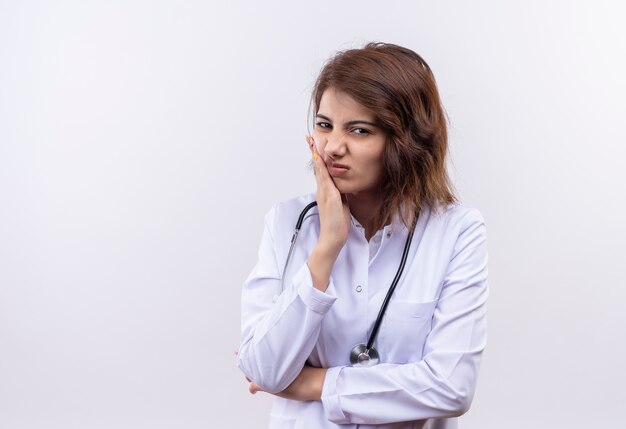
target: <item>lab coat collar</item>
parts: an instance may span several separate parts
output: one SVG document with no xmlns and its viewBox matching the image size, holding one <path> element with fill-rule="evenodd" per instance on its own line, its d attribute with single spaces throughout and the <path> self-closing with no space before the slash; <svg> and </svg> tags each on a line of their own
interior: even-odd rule
<svg viewBox="0 0 626 429">
<path fill-rule="evenodd" d="M 408 228 L 403 223 L 399 213 L 397 212 L 393 214 L 391 222 L 382 228 L 383 236 L 389 237 L 399 232 L 408 232 Z M 359 232 L 359 235 L 364 236 L 364 229 L 363 227 L 354 216 L 350 212 L 351 223 L 353 229 Z M 374 236 L 381 230 L 377 230 L 373 235 Z"/>
</svg>

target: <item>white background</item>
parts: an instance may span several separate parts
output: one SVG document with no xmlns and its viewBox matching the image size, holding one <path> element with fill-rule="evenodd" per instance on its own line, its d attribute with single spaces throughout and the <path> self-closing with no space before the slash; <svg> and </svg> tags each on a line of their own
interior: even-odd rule
<svg viewBox="0 0 626 429">
<path fill-rule="evenodd" d="M 327 1 L 305 2 L 97 1 L 0 1 L 0 428 L 245 428 L 266 426 L 270 402 L 268 395 L 250 396 L 232 357 L 239 340 L 239 288 L 254 263 L 265 213 L 274 202 L 313 190 L 305 140 L 309 91 L 324 60 L 338 50 L 377 40 L 406 45 L 423 55 L 435 72 L 451 124 L 452 173 L 463 201 L 481 210 L 488 224 L 490 263 L 489 341 L 473 407 L 461 421 L 461 428 L 623 428 L 626 375 L 625 187 L 626 8 L 621 1 Z"/>
</svg>

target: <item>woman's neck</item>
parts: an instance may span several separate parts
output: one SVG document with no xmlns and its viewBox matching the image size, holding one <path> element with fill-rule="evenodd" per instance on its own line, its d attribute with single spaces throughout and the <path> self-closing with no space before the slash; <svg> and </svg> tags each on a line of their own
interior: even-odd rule
<svg viewBox="0 0 626 429">
<path fill-rule="evenodd" d="M 376 233 L 380 226 L 376 224 L 377 218 L 376 214 L 379 212 L 381 199 L 378 194 L 350 194 L 346 195 L 351 214 L 365 230 L 365 238 L 369 241 Z"/>
</svg>

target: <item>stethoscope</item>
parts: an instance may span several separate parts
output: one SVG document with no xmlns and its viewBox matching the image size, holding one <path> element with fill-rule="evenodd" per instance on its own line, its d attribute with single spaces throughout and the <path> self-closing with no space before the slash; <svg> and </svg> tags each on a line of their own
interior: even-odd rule
<svg viewBox="0 0 626 429">
<path fill-rule="evenodd" d="M 405 266 L 415 227 L 412 227 L 409 231 L 404 247 L 402 257 L 395 276 L 384 299 L 367 342 L 355 345 L 350 352 L 349 359 L 352 365 L 356 367 L 369 367 L 378 364 L 380 360 L 380 355 L 373 345 L 378 333 L 384 315 L 393 293 L 399 281 Z M 317 205 L 316 201 L 308 204 L 301 212 L 296 223 L 290 246 L 283 271 L 283 275 L 281 279 L 281 292 L 284 288 L 284 280 L 288 265 L 291 258 L 298 234 L 301 228 L 305 217 L 308 211 Z"/>
</svg>

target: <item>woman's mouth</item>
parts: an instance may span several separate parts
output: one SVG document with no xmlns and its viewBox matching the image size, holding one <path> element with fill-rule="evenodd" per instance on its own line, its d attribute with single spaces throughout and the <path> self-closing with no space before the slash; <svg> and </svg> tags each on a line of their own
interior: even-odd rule
<svg viewBox="0 0 626 429">
<path fill-rule="evenodd" d="M 346 165 L 332 162 L 328 165 L 328 170 L 330 175 L 334 177 L 341 177 L 346 175 L 350 169 L 350 167 Z"/>
</svg>

